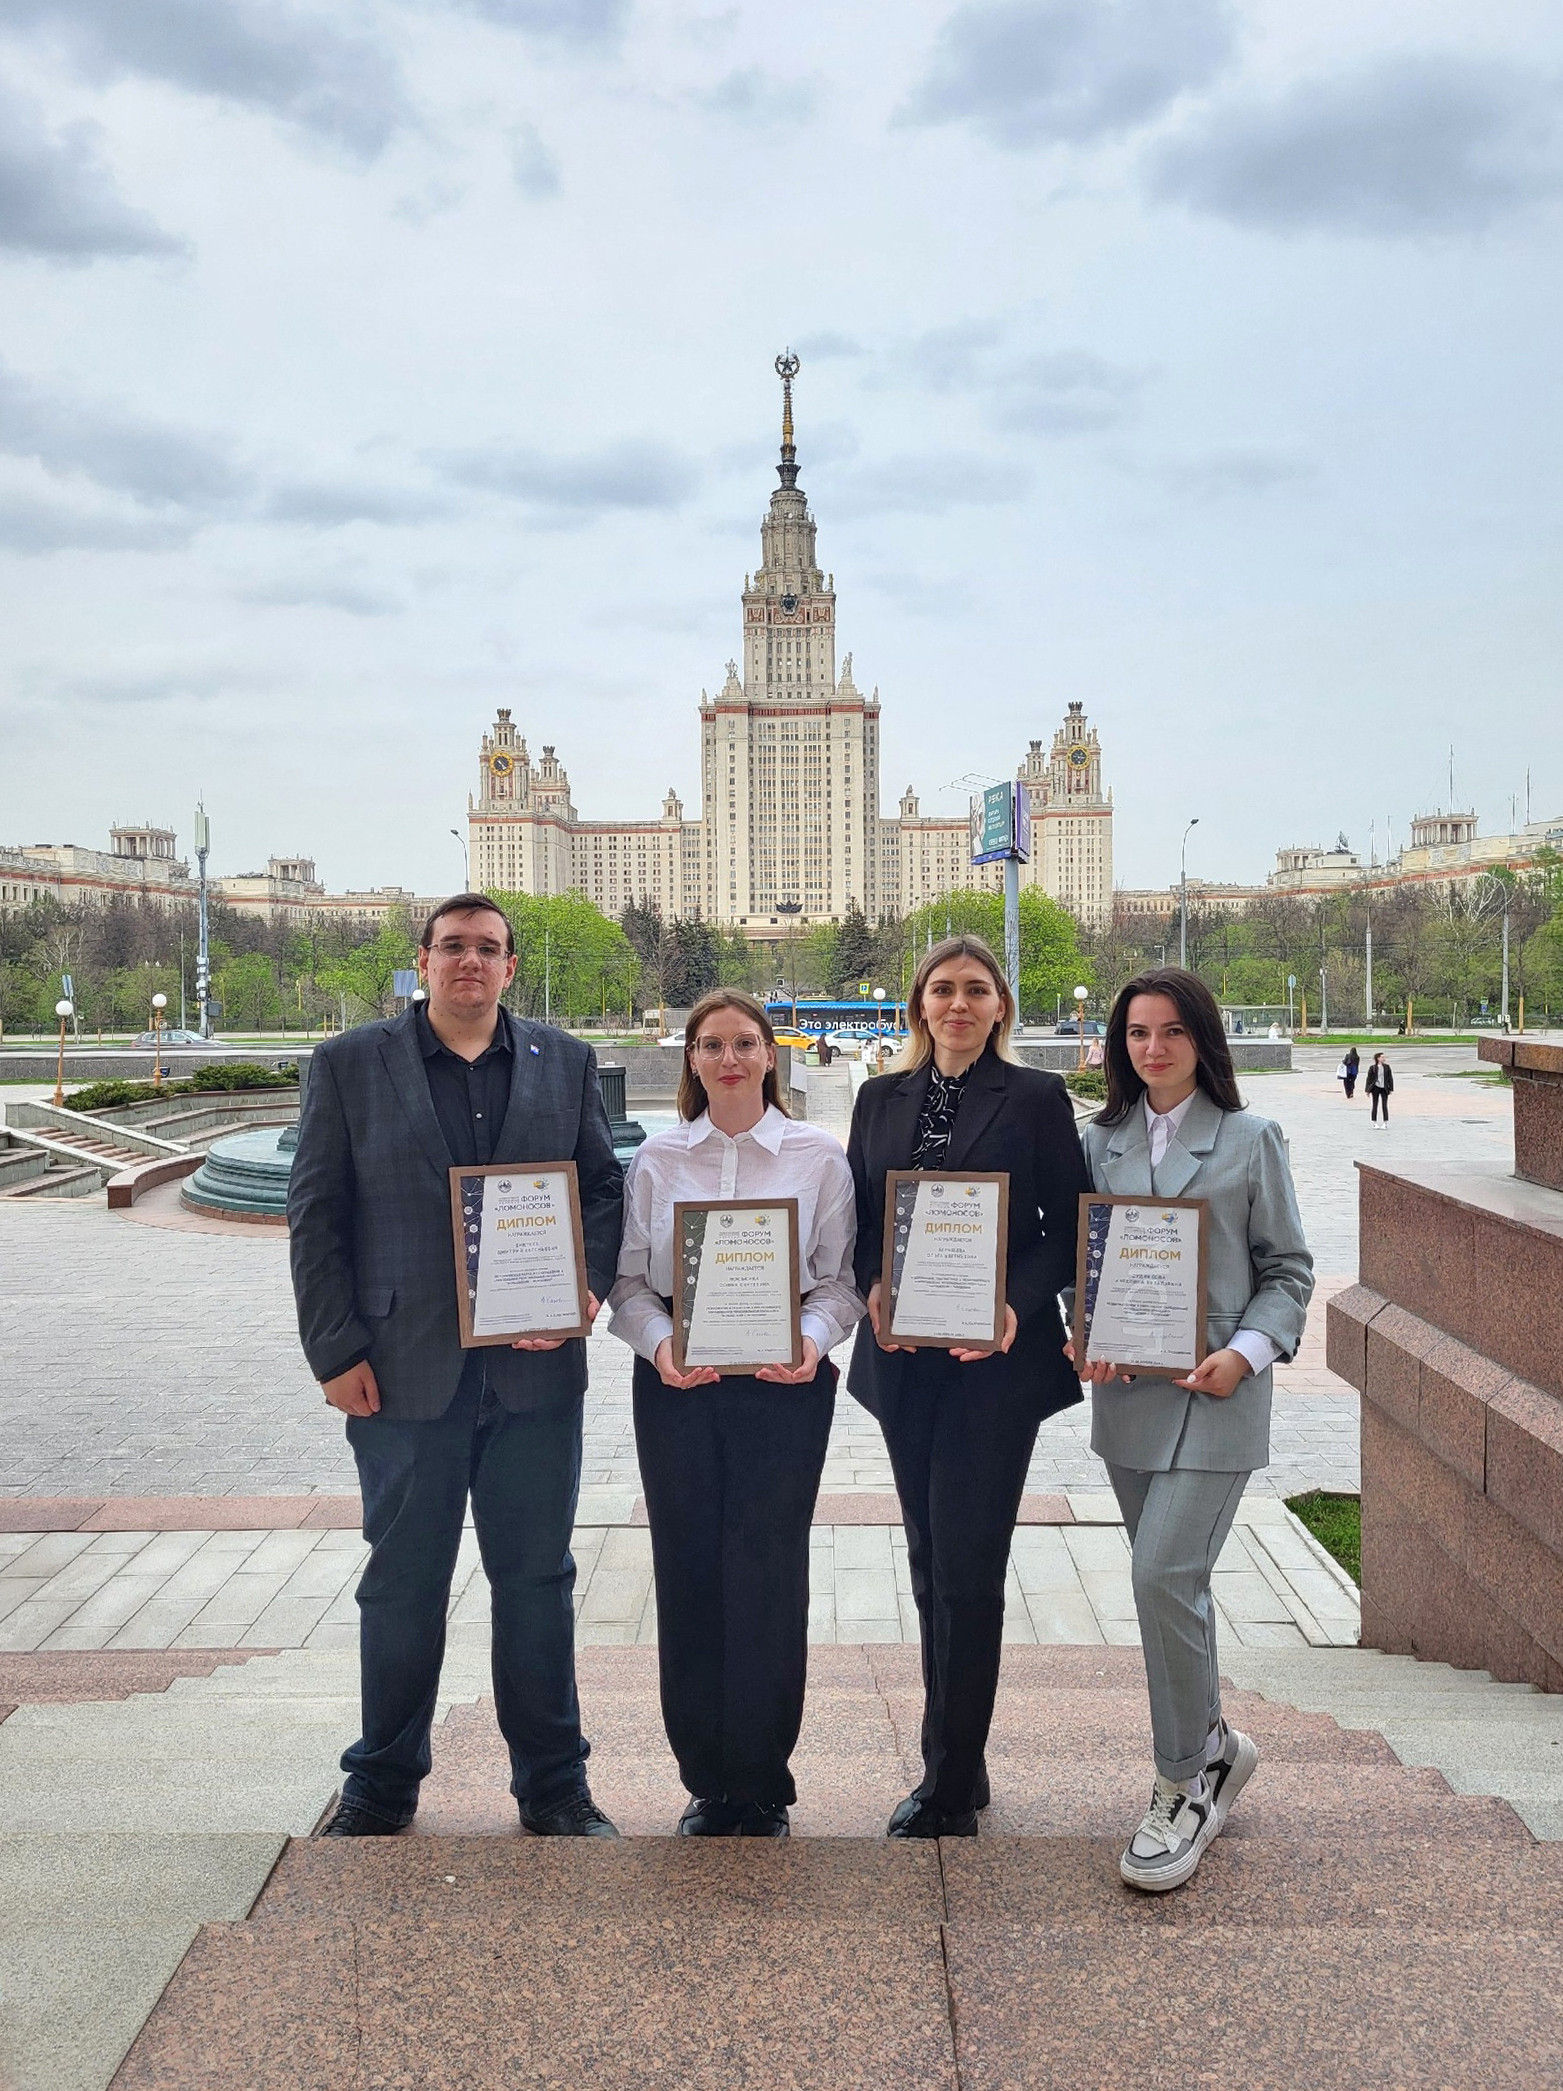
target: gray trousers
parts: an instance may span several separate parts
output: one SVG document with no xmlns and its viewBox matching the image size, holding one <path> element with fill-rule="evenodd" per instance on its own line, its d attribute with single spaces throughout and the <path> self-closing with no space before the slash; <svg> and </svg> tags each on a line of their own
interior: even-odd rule
<svg viewBox="0 0 1563 2091">
<path fill-rule="evenodd" d="M 1107 1471 L 1132 1544 L 1133 1586 L 1148 1680 L 1155 1765 L 1161 1776 L 1178 1782 L 1191 1779 L 1205 1767 L 1207 1737 L 1220 1719 L 1220 1692 L 1211 1574 L 1250 1475 L 1189 1469 L 1146 1471 L 1109 1464 Z"/>
</svg>

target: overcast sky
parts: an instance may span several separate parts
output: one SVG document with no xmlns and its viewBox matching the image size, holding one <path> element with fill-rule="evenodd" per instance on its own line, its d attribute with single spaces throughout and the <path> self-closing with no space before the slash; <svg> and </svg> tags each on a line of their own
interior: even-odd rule
<svg viewBox="0 0 1563 2091">
<path fill-rule="evenodd" d="M 1191 872 L 1261 878 L 1280 844 L 1404 839 L 1411 815 L 1455 796 L 1502 830 L 1531 770 L 1533 815 L 1563 814 L 1563 604 L 1559 560 L 1563 20 L 1554 0 L 844 0 L 724 6 L 637 0 L 5 0 L 0 12 L 0 841 L 105 843 L 115 819 L 189 828 L 204 791 L 222 872 L 304 850 L 330 884 L 454 888 L 478 737 L 499 703 L 562 757 L 585 817 L 653 817 L 669 783 L 698 806 L 697 697 L 721 683 L 777 451 L 777 350 L 799 350 L 798 453 L 858 683 L 882 691 L 884 810 L 911 780 L 928 810 L 962 810 L 968 773 L 1005 774 L 1077 697 L 1102 732 L 1121 884 L 1167 883 L 1189 817 Z"/>
</svg>

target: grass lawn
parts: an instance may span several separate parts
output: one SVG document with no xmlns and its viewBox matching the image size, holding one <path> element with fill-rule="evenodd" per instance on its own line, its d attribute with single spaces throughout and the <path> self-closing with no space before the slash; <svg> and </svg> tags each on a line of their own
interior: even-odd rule
<svg viewBox="0 0 1563 2091">
<path fill-rule="evenodd" d="M 1316 1490 L 1286 1500 L 1287 1506 L 1360 1587 L 1361 1579 L 1361 1509 L 1359 1496 Z"/>
</svg>

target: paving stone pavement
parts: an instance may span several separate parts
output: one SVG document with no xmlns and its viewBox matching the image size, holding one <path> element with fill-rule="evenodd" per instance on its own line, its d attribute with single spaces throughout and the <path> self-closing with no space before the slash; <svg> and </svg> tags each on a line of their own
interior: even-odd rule
<svg viewBox="0 0 1563 2091">
<path fill-rule="evenodd" d="M 326 1410 L 297 1350 L 284 1240 L 262 1229 L 210 1234 L 147 1227 L 85 1199 L 0 1204 L 0 1495 L 260 1494 L 352 1490 L 355 1474 L 337 1421 Z M 1362 1099 L 1347 1107 L 1333 1078 L 1334 1048 L 1298 1048 L 1296 1071 L 1247 1080 L 1254 1107 L 1280 1120 L 1288 1136 L 1307 1228 L 1321 1274 L 1337 1282 L 1356 1269 L 1356 1160 L 1507 1163 L 1512 1151 L 1510 1092 L 1462 1075 L 1479 1067 L 1473 1051 L 1419 1047 L 1395 1051 L 1395 1117 L 1388 1133 L 1371 1131 Z M 1286 1495 L 1306 1486 L 1357 1486 L 1357 1396 L 1323 1369 L 1321 1299 L 1304 1355 L 1278 1375 L 1273 1465 L 1252 1487 Z M 627 1350 L 604 1334 L 592 1340 L 583 1479 L 587 1485 L 636 1486 Z M 1044 1425 L 1027 1486 L 1038 1492 L 1098 1488 L 1102 1472 L 1089 1450 L 1086 1406 Z M 889 1464 L 874 1420 L 843 1395 L 824 1476 L 826 1488 L 890 1488 Z"/>
<path fill-rule="evenodd" d="M 151 1649 L 353 1649 L 357 1642 L 356 1582 L 368 1549 L 354 1531 L 296 1530 L 0 1533 L 0 1653 Z M 1252 1648 L 1355 1645 L 1359 1624 L 1358 1594 L 1348 1580 L 1274 1496 L 1256 1495 L 1247 1501 L 1219 1562 L 1213 1586 L 1223 1644 Z M 1115 1503 L 1107 1492 L 1081 1492 L 1069 1499 L 1076 1523 L 1021 1526 L 1015 1534 L 1007 1588 L 1005 1638 L 1010 1643 L 1137 1644 L 1128 1547 Z M 819 1644 L 917 1641 L 904 1531 L 898 1525 L 818 1525 L 812 1534 L 810 1639 Z M 610 1506 L 599 1489 L 584 1506 L 586 1516 L 619 1513 L 618 1523 L 579 1526 L 575 1533 L 577 1639 L 582 1646 L 653 1644 L 657 1628 L 649 1530 L 629 1524 L 633 1498 Z M 483 1649 L 489 1642 L 489 1593 L 471 1528 L 463 1535 L 452 1592 L 449 1635 L 454 1647 Z"/>
</svg>

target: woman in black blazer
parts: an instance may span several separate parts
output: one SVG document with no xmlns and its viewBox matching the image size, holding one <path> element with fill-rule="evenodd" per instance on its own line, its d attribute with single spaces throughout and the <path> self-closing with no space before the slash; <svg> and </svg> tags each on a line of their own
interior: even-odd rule
<svg viewBox="0 0 1563 2091">
<path fill-rule="evenodd" d="M 907 1533 L 911 1579 L 919 1616 L 924 1678 L 923 1779 L 890 1818 L 889 1834 L 903 1839 L 977 1834 L 977 1811 L 988 1804 L 984 1751 L 998 1682 L 1007 1562 L 1032 1449 L 1041 1419 L 1081 1400 L 1080 1384 L 1066 1357 L 1058 1293 L 1074 1279 L 1079 1194 L 1090 1185 L 1062 1078 L 1021 1065 L 1008 1054 L 1016 1007 L 997 959 L 979 938 L 959 935 L 933 947 L 917 970 L 908 1002 L 909 1044 L 887 1075 L 864 1083 L 856 1103 L 848 1152 L 857 1194 L 856 1275 L 872 1321 L 859 1326 L 848 1382 L 851 1393 L 879 1420 L 887 1442 Z M 887 1170 L 1008 1171 L 1010 1183 L 1005 1333 L 1001 1352 L 891 1348 L 877 1341 Z"/>
</svg>

